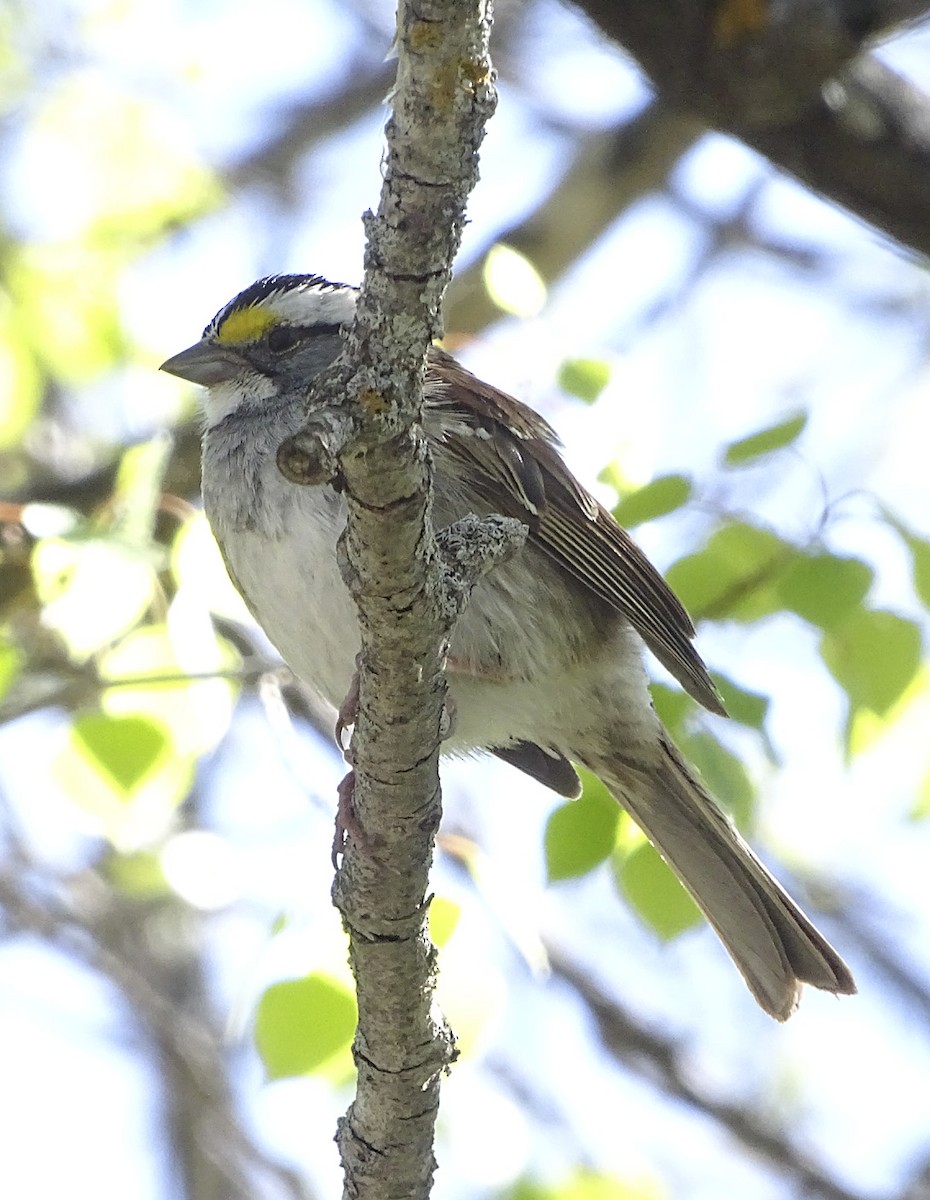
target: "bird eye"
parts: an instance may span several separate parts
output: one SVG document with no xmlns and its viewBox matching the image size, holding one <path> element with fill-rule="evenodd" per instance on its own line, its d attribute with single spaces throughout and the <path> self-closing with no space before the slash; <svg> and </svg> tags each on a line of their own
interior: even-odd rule
<svg viewBox="0 0 930 1200">
<path fill-rule="evenodd" d="M 283 325 L 272 329 L 267 336 L 267 345 L 272 352 L 277 354 L 285 352 L 295 346 L 300 339 L 300 331 L 290 326 Z"/>
</svg>

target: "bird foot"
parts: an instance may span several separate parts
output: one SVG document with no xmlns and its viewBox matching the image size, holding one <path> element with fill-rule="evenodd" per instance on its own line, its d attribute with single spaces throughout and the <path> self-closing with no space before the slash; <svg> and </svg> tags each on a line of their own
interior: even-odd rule
<svg viewBox="0 0 930 1200">
<path fill-rule="evenodd" d="M 335 726 L 335 738 L 340 749 L 345 753 L 347 745 L 343 740 L 343 732 L 355 724 L 358 714 L 360 690 L 360 668 L 361 654 L 359 653 L 356 657 L 354 670 L 347 694 L 338 710 Z"/>
<path fill-rule="evenodd" d="M 338 859 L 344 855 L 349 841 L 363 854 L 369 858 L 374 858 L 368 838 L 358 818 L 354 802 L 354 797 L 356 778 L 354 768 L 346 774 L 337 787 L 338 800 L 331 860 L 334 868 L 338 868 Z"/>
</svg>

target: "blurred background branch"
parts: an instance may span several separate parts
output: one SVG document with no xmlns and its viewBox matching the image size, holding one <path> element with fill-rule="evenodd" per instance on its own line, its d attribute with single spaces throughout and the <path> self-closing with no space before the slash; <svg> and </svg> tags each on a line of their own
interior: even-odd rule
<svg viewBox="0 0 930 1200">
<path fill-rule="evenodd" d="M 446 852 L 436 867 L 432 936 L 443 943 L 442 1005 L 462 1035 L 462 1057 L 447 1083 L 436 1196 L 528 1200 L 603 1196 L 918 1197 L 926 1191 L 930 945 L 926 639 L 930 594 L 924 420 L 928 365 L 928 29 L 925 4 L 826 0 L 595 3 L 503 0 L 495 28 L 502 108 L 486 146 L 445 326 L 466 364 L 535 405 L 560 429 L 572 466 L 633 531 L 691 608 L 734 720 L 708 721 L 658 673 L 653 694 L 665 720 L 766 857 L 801 878 L 860 980 L 861 996 L 842 1005 L 810 995 L 785 1030 L 767 1029 L 636 829 L 592 790 L 565 807 L 488 762 L 446 765 Z M 339 1183 L 331 1130 L 348 1097 L 353 1010 L 342 936 L 329 907 L 332 802 L 343 765 L 331 742 L 332 714 L 284 671 L 230 588 L 200 515 L 197 399 L 155 372 L 238 289 L 265 272 L 308 269 L 353 282 L 361 275 L 361 214 L 377 196 L 393 16 L 383 4 L 290 0 L 153 10 L 139 0 L 112 8 L 73 3 L 0 9 L 0 481 L 0 781 L 7 824 L 0 865 L 4 1070 L 14 1106 L 0 1178 L 7 1191 L 55 1195 L 86 1177 L 107 1195 L 271 1198 L 331 1194 Z"/>
</svg>

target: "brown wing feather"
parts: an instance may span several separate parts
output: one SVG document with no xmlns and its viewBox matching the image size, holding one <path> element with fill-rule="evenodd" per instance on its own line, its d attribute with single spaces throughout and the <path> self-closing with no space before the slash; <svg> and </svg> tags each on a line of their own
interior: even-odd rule
<svg viewBox="0 0 930 1200">
<path fill-rule="evenodd" d="M 517 400 L 480 381 L 444 352 L 434 349 L 429 360 L 425 420 L 463 476 L 496 507 L 502 491 L 510 500 L 504 515 L 515 516 L 530 525 L 530 540 L 628 620 L 656 656 L 694 698 L 715 713 L 726 714 L 706 667 L 692 645 L 695 630 L 686 611 L 656 569 L 608 511 L 579 484 L 562 461 L 555 432 L 543 418 Z M 481 396 L 483 407 L 478 412 L 468 394 Z"/>
</svg>

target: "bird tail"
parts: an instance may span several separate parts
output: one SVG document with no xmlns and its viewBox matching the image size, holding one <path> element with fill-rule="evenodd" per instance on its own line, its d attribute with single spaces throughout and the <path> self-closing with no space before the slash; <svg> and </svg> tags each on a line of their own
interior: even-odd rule
<svg viewBox="0 0 930 1200">
<path fill-rule="evenodd" d="M 720 938 L 761 1007 L 780 1022 L 788 1018 L 797 1006 L 802 982 L 833 993 L 853 994 L 857 987 L 844 961 L 772 876 L 703 787 L 697 781 L 670 741 L 663 735 L 657 761 L 647 767 L 615 756 L 591 767 L 617 799 L 624 806 L 686 887 Z"/>
</svg>

